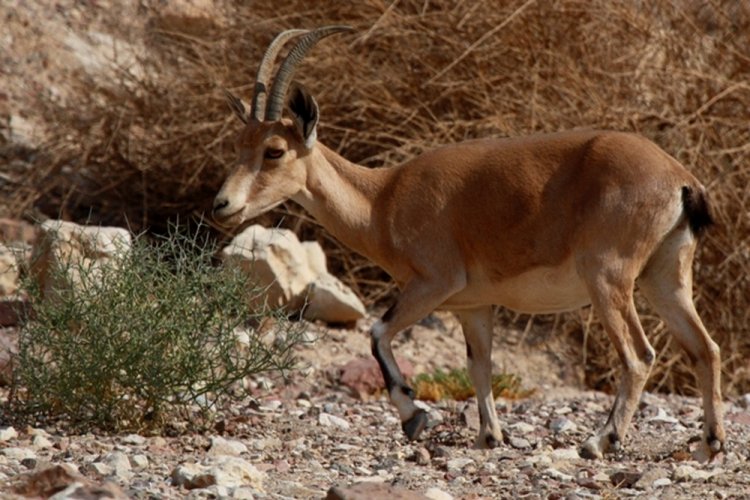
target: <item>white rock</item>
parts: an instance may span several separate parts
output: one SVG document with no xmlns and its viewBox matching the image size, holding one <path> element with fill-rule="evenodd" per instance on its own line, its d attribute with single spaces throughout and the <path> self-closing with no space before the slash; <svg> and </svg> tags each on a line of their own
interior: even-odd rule
<svg viewBox="0 0 750 500">
<path fill-rule="evenodd" d="M 18 437 L 17 431 L 11 426 L 3 428 L 0 428 L 0 442 L 6 442 L 10 440 Z"/>
<path fill-rule="evenodd" d="M 220 455 L 237 456 L 248 451 L 247 445 L 237 440 L 226 439 L 219 436 L 215 436 L 211 438 L 211 444 L 207 454 L 216 456 Z"/>
<path fill-rule="evenodd" d="M 550 455 L 553 460 L 569 460 L 580 459 L 579 451 L 575 448 L 560 448 L 552 451 Z"/>
<path fill-rule="evenodd" d="M 190 489 L 194 487 L 193 481 L 199 476 L 206 474 L 208 470 L 208 467 L 195 463 L 185 463 L 179 465 L 173 469 L 171 475 L 172 485 L 183 487 Z"/>
<path fill-rule="evenodd" d="M 145 437 L 137 434 L 128 434 L 122 438 L 123 444 L 134 445 L 139 446 L 145 444 L 147 440 Z"/>
<path fill-rule="evenodd" d="M 668 478 L 662 478 L 655 480 L 652 484 L 653 487 L 656 488 L 664 487 L 668 486 L 672 484 L 672 481 Z"/>
<path fill-rule="evenodd" d="M 339 428 L 343 430 L 347 430 L 351 427 L 348 421 L 340 417 L 333 415 L 327 413 L 321 412 L 318 419 L 320 424 L 325 427 L 335 427 Z"/>
<path fill-rule="evenodd" d="M 657 410 L 657 415 L 651 417 L 646 420 L 650 422 L 663 423 L 674 424 L 679 423 L 677 419 L 671 416 L 669 416 L 663 408 L 659 407 Z"/>
<path fill-rule="evenodd" d="M 301 243 L 302 246 L 307 256 L 307 260 L 309 268 L 315 276 L 320 276 L 328 274 L 326 259 L 325 254 L 320 244 L 315 241 L 306 241 Z"/>
<path fill-rule="evenodd" d="M 317 277 L 308 264 L 308 253 L 291 230 L 277 228 L 267 229 L 259 225 L 252 225 L 239 234 L 220 252 L 220 256 L 225 264 L 239 266 L 258 285 L 266 289 L 263 295 L 269 305 L 273 307 L 291 306 L 292 308 L 299 307 L 302 303 L 291 304 L 294 302 L 300 302 L 306 289 Z M 250 306 L 258 306 L 257 302 L 252 302 Z"/>
<path fill-rule="evenodd" d="M 572 482 L 575 478 L 571 475 L 561 472 L 556 469 L 552 468 L 548 468 L 545 472 L 550 478 L 563 482 Z"/>
<path fill-rule="evenodd" d="M 0 450 L 0 454 L 1 454 L 9 459 L 14 460 L 20 461 L 26 459 L 33 459 L 37 458 L 36 454 L 33 450 L 25 448 L 15 447 L 8 447 Z"/>
<path fill-rule="evenodd" d="M 453 500 L 454 497 L 448 493 L 436 487 L 432 487 L 425 491 L 424 496 L 431 500 Z"/>
<path fill-rule="evenodd" d="M 474 463 L 474 459 L 464 457 L 462 458 L 455 458 L 448 461 L 446 465 L 448 470 L 449 471 L 453 472 L 457 471 L 461 471 L 465 467 L 469 465 Z"/>
<path fill-rule="evenodd" d="M 253 500 L 258 498 L 258 491 L 252 488 L 246 487 L 240 487 L 234 489 L 231 494 L 231 498 L 235 499 L 246 500 Z"/>
<path fill-rule="evenodd" d="M 509 428 L 513 429 L 524 435 L 529 434 L 535 431 L 535 426 L 532 425 L 525 422 L 517 422 L 517 423 L 510 425 Z"/>
<path fill-rule="evenodd" d="M 114 451 L 107 454 L 102 461 L 106 464 L 111 467 L 115 476 L 120 479 L 127 480 L 133 476 L 132 469 L 129 457 L 126 453 L 119 451 Z"/>
<path fill-rule="evenodd" d="M 738 406 L 739 406 L 745 409 L 750 409 L 750 393 L 749 393 L 742 395 L 738 400 Z"/>
<path fill-rule="evenodd" d="M 564 407 L 556 408 L 554 411 L 555 414 L 560 415 L 564 415 L 568 414 L 572 412 L 572 408 L 568 406 L 562 406 Z"/>
<path fill-rule="evenodd" d="M 570 431 L 575 430 L 576 426 L 572 421 L 564 417 L 558 417 L 551 420 L 549 427 L 553 432 L 558 433 L 562 433 Z"/>
<path fill-rule="evenodd" d="M 108 476 L 114 473 L 114 468 L 110 465 L 103 462 L 92 462 L 85 465 L 84 468 L 87 472 L 103 477 Z"/>
<path fill-rule="evenodd" d="M 259 491 L 263 491 L 263 484 L 266 474 L 260 471 L 253 465 L 247 461 L 238 457 L 222 456 L 217 458 L 208 471 L 216 478 L 216 484 L 220 486 L 232 487 L 245 486 L 249 486 L 254 488 Z"/>
<path fill-rule="evenodd" d="M 307 304 L 302 315 L 309 320 L 320 320 L 330 323 L 350 323 L 365 316 L 365 307 L 354 292 L 333 276 L 328 273 L 320 276 L 310 284 L 307 290 Z"/>
<path fill-rule="evenodd" d="M 263 492 L 263 483 L 266 475 L 249 462 L 238 457 L 222 456 L 212 457 L 204 464 L 189 463 L 178 465 L 172 472 L 172 485 L 191 489 L 208 484 L 223 488 L 250 487 L 259 492 Z"/>
<path fill-rule="evenodd" d="M 291 230 L 277 228 L 269 229 L 254 224 L 235 237 L 229 245 L 219 253 L 224 264 L 240 267 L 257 286 L 262 286 L 265 292 L 260 295 L 254 294 L 250 299 L 250 307 L 258 307 L 262 301 L 273 307 L 283 307 L 292 311 L 304 310 L 304 318 L 311 320 L 319 320 L 335 323 L 345 323 L 354 321 L 364 316 L 365 310 L 361 302 L 351 290 L 327 272 L 324 252 L 318 243 L 313 241 L 301 243 Z"/>
<path fill-rule="evenodd" d="M 130 462 L 132 467 L 136 469 L 146 469 L 149 465 L 149 460 L 147 456 L 142 454 L 137 454 L 130 457 Z"/>
<path fill-rule="evenodd" d="M 675 482 L 687 482 L 689 481 L 704 482 L 713 477 L 722 473 L 723 473 L 723 469 L 719 468 L 708 470 L 697 469 L 690 465 L 684 464 L 676 467 L 672 474 L 672 480 Z"/>
<path fill-rule="evenodd" d="M 69 222 L 58 220 L 48 220 L 40 225 L 40 236 L 34 250 L 33 260 L 35 273 L 40 285 L 45 292 L 45 297 L 54 296 L 54 289 L 80 286 L 83 276 L 96 279 L 104 265 L 116 265 L 118 259 L 129 252 L 132 246 L 132 238 L 127 230 L 116 227 L 83 226 Z M 58 276 L 49 273 L 56 267 L 65 271 L 66 279 L 61 282 Z"/>
<path fill-rule="evenodd" d="M 38 450 L 43 449 L 47 449 L 53 447 L 53 443 L 43 435 L 36 435 L 32 440 L 32 446 Z"/>
</svg>

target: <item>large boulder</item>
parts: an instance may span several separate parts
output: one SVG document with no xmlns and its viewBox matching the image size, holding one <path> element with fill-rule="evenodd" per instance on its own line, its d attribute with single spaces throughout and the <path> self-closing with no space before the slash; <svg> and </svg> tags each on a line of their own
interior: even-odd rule
<svg viewBox="0 0 750 500">
<path fill-rule="evenodd" d="M 305 318 L 311 320 L 320 320 L 332 323 L 349 323 L 364 316 L 364 306 L 352 291 L 327 271 L 324 252 L 317 242 L 300 242 L 291 230 L 275 228 L 270 229 L 254 224 L 238 235 L 219 254 L 225 265 L 235 265 L 247 273 L 255 285 L 264 288 L 260 297 L 253 293 L 249 301 L 251 307 L 257 307 L 261 301 L 274 308 L 284 308 L 289 312 L 302 311 Z"/>
<path fill-rule="evenodd" d="M 130 251 L 132 244 L 131 234 L 126 229 L 115 227 L 83 226 L 74 223 L 58 220 L 48 220 L 41 224 L 39 236 L 32 259 L 32 270 L 46 298 L 55 289 L 79 286 L 83 278 L 96 279 L 103 267 L 116 264 L 118 258 Z M 62 275 L 54 272 L 55 268 L 64 271 Z"/>
</svg>

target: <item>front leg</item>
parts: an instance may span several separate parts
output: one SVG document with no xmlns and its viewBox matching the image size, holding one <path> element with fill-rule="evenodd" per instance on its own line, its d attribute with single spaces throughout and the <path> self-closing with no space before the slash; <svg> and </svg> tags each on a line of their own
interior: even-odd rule
<svg viewBox="0 0 750 500">
<path fill-rule="evenodd" d="M 404 432 L 409 440 L 416 440 L 427 424 L 427 414 L 414 404 L 415 393 L 406 383 L 393 355 L 391 344 L 395 334 L 419 320 L 437 308 L 447 299 L 465 286 L 465 282 L 459 279 L 448 281 L 430 280 L 415 278 L 407 284 L 398 300 L 371 329 L 371 338 L 372 352 L 380 367 L 391 401 L 397 408 Z"/>
<path fill-rule="evenodd" d="M 477 394 L 477 399 L 480 423 L 480 430 L 474 447 L 480 449 L 497 447 L 503 439 L 502 433 L 495 409 L 494 398 L 492 391 L 492 369 L 491 358 L 492 342 L 493 310 L 491 305 L 477 309 L 461 311 L 458 314 L 466 342 L 468 371 Z"/>
</svg>

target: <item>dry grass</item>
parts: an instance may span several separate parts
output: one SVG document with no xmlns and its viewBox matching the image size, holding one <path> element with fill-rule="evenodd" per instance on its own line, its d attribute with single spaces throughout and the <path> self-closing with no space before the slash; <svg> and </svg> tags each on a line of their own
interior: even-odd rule
<svg viewBox="0 0 750 500">
<path fill-rule="evenodd" d="M 228 6 L 223 26 L 210 19 L 152 15 L 144 36 L 150 53 L 142 62 L 146 77 L 134 78 L 123 73 L 120 80 L 102 83 L 80 76 L 81 92 L 67 107 L 40 102 L 46 114 L 57 117 L 48 150 L 51 160 L 22 205 L 45 199 L 44 210 L 76 219 L 85 218 L 157 230 L 176 214 L 199 214 L 207 208 L 233 158 L 227 141 L 237 126 L 221 98 L 221 86 L 248 97 L 254 68 L 265 45 L 280 29 L 342 22 L 355 26 L 357 34 L 325 41 L 312 52 L 297 74 L 321 103 L 321 140 L 354 161 L 373 167 L 398 163 L 436 145 L 474 137 L 514 135 L 577 128 L 607 128 L 645 134 L 689 167 L 710 189 L 717 224 L 700 247 L 696 261 L 696 300 L 700 313 L 722 347 L 728 393 L 749 392 L 750 265 L 748 195 L 750 139 L 750 7 L 734 0 L 635 2 L 628 0 L 555 0 L 488 2 L 469 0 L 367 0 L 358 3 L 289 1 L 285 2 L 258 1 L 250 8 Z M 294 207 L 285 207 L 266 218 L 322 240 L 333 258 L 335 270 L 372 301 L 392 292 L 381 285 L 382 273 L 335 243 L 304 216 Z M 593 386 L 607 387 L 618 363 L 598 325 L 575 314 L 562 318 L 563 327 L 573 338 L 584 339 L 582 351 Z M 692 373 L 657 319 L 644 308 L 644 322 L 661 357 L 651 383 L 659 389 L 691 391 Z"/>
<path fill-rule="evenodd" d="M 445 399 L 464 401 L 476 395 L 476 393 L 468 373 L 466 369 L 456 369 L 446 372 L 439 370 L 431 374 L 419 374 L 413 381 L 416 399 L 427 401 L 439 401 Z M 521 379 L 517 375 L 503 373 L 492 376 L 492 391 L 495 398 L 501 397 L 507 399 L 522 399 L 530 396 L 536 391 L 523 388 Z"/>
</svg>

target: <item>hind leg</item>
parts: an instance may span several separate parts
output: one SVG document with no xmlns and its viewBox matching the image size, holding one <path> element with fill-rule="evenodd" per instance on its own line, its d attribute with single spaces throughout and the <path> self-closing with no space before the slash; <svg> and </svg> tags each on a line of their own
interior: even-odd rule
<svg viewBox="0 0 750 500">
<path fill-rule="evenodd" d="M 654 359 L 654 351 L 645 336 L 637 314 L 633 300 L 633 281 L 620 275 L 621 270 L 615 271 L 604 268 L 599 274 L 588 280 L 592 304 L 618 354 L 623 366 L 622 380 L 615 401 L 605 425 L 583 444 L 579 454 L 585 458 L 602 458 L 605 453 L 617 449 L 626 436 L 627 430 L 640 398 Z"/>
<path fill-rule="evenodd" d="M 692 262 L 696 245 L 695 239 L 686 229 L 672 233 L 652 258 L 640 279 L 640 287 L 647 299 L 663 320 L 672 334 L 684 350 L 695 367 L 697 382 L 702 394 L 704 409 L 704 443 L 711 457 L 723 449 L 725 440 L 721 388 L 720 384 L 721 368 L 720 351 L 718 345 L 712 340 L 697 313 L 692 298 Z"/>
</svg>

